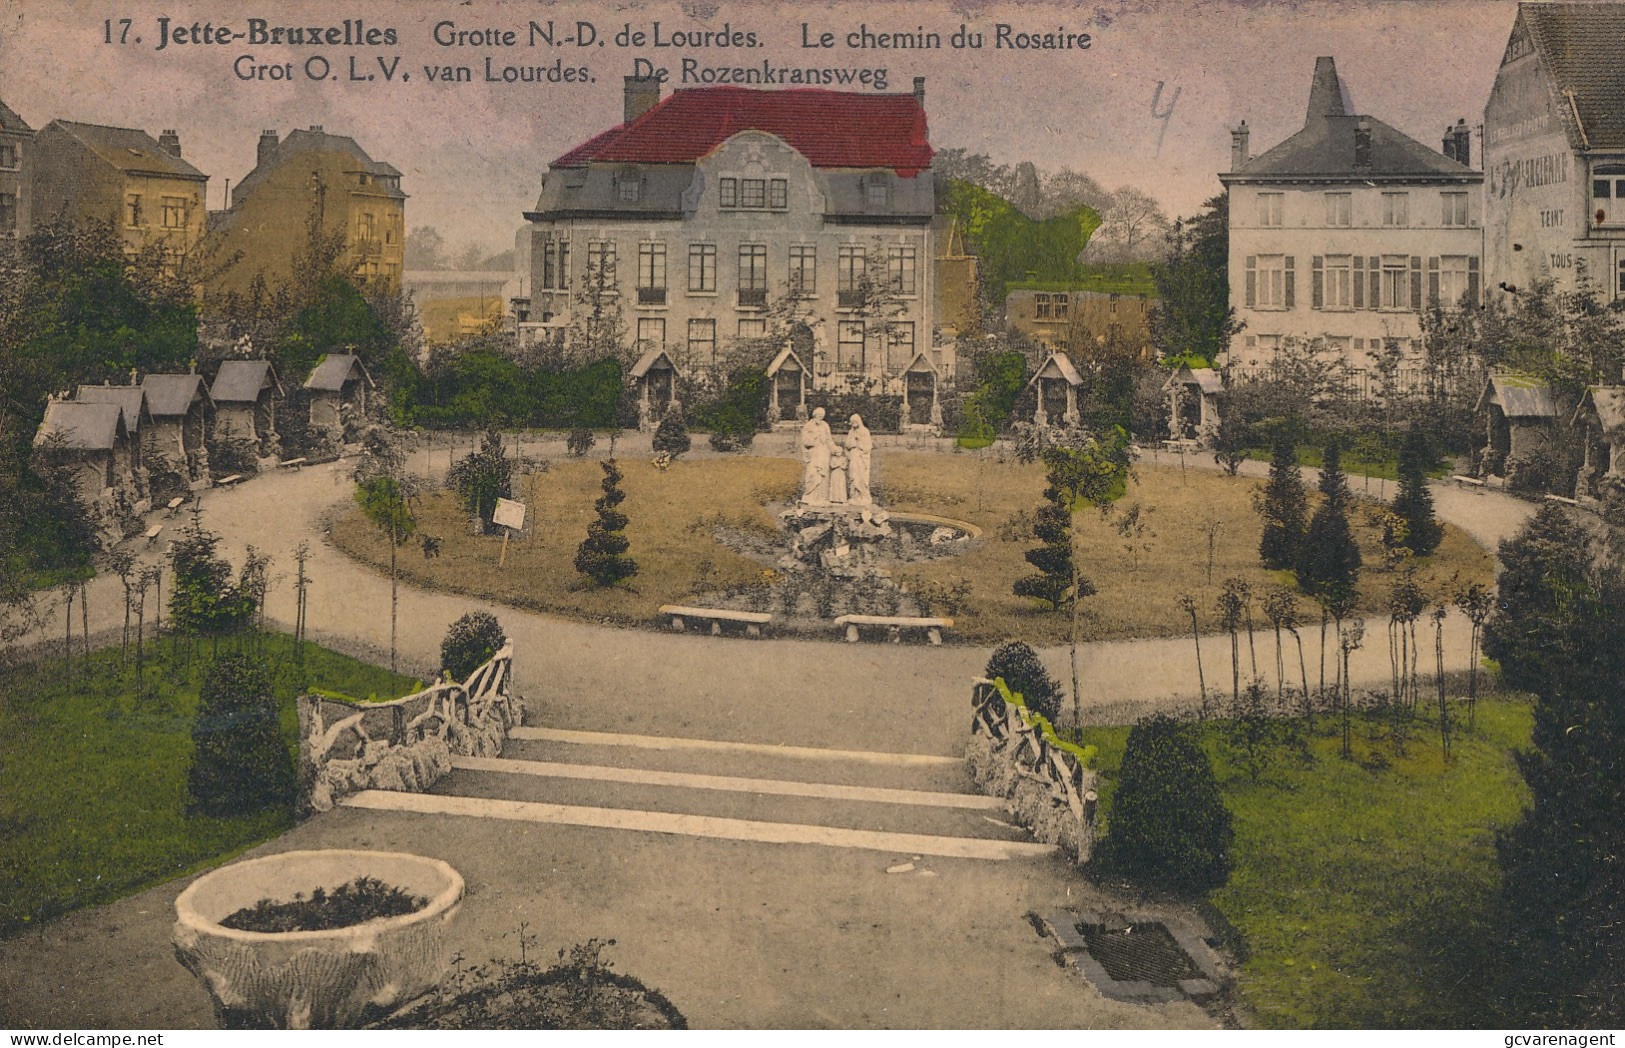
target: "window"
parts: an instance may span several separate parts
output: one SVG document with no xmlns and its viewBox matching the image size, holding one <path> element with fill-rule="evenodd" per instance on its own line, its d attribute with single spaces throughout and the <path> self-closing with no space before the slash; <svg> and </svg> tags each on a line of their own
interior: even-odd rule
<svg viewBox="0 0 1625 1048">
<path fill-rule="evenodd" d="M 844 245 L 838 249 L 838 303 L 838 308 L 860 308 L 863 304 L 866 264 L 865 248 L 859 245 Z"/>
<path fill-rule="evenodd" d="M 762 318 L 741 318 L 738 322 L 738 338 L 745 339 L 765 338 L 767 334 L 767 321 Z"/>
<path fill-rule="evenodd" d="M 1621 256 L 1618 260 L 1617 267 L 1616 297 L 1625 298 L 1625 256 Z"/>
<path fill-rule="evenodd" d="M 1403 227 L 1408 225 L 1408 192 L 1386 192 L 1382 194 L 1383 225 L 1391 227 Z"/>
<path fill-rule="evenodd" d="M 1429 259 L 1429 297 L 1431 302 L 1449 308 L 1459 305 L 1464 296 L 1475 303 L 1478 296 L 1478 258 L 1471 256 L 1443 256 Z"/>
<path fill-rule="evenodd" d="M 1444 227 L 1464 227 L 1468 225 L 1468 194 L 1461 192 L 1446 192 L 1441 194 L 1441 203 L 1442 207 L 1441 222 Z"/>
<path fill-rule="evenodd" d="M 719 186 L 719 207 L 726 209 L 738 208 L 738 178 L 725 177 L 720 179 Z"/>
<path fill-rule="evenodd" d="M 1046 293 L 1035 293 L 1034 302 L 1034 315 L 1036 320 L 1048 320 L 1053 318 L 1053 310 L 1051 294 Z"/>
<path fill-rule="evenodd" d="M 738 304 L 742 307 L 762 307 L 766 305 L 767 282 L 767 248 L 765 244 L 742 244 L 739 249 Z"/>
<path fill-rule="evenodd" d="M 1262 310 L 1285 310 L 1294 308 L 1294 258 L 1290 256 L 1276 255 L 1249 256 L 1247 263 L 1247 305 Z"/>
<path fill-rule="evenodd" d="M 1263 226 L 1279 227 L 1283 224 L 1284 202 L 1284 194 L 1275 192 L 1263 192 L 1258 194 L 1258 225 Z"/>
<path fill-rule="evenodd" d="M 811 296 L 816 294 L 816 248 L 811 245 L 792 245 L 789 249 L 789 287 L 792 294 L 799 296 Z"/>
<path fill-rule="evenodd" d="M 769 181 L 769 208 L 777 210 L 787 209 L 787 180 L 782 178 L 774 178 Z"/>
<path fill-rule="evenodd" d="M 640 317 L 637 322 L 637 336 L 638 348 L 640 352 L 646 352 L 651 349 L 663 346 L 665 342 L 665 319 L 661 317 Z"/>
<path fill-rule="evenodd" d="M 1409 308 L 1408 265 L 1406 256 L 1382 256 L 1380 263 L 1379 308 L 1388 310 Z"/>
<path fill-rule="evenodd" d="M 1325 193 L 1325 208 L 1326 214 L 1325 221 L 1327 226 L 1347 228 L 1352 226 L 1352 193 Z"/>
<path fill-rule="evenodd" d="M 783 210 L 787 208 L 787 180 L 783 178 L 748 178 L 724 177 L 719 181 L 719 206 L 723 209 L 766 210 Z"/>
<path fill-rule="evenodd" d="M 859 370 L 863 369 L 866 331 L 864 321 L 843 321 L 838 323 L 837 366 L 844 370 Z"/>
<path fill-rule="evenodd" d="M 887 207 L 889 200 L 889 187 L 884 175 L 871 175 L 864 183 L 863 187 L 865 208 L 870 209 L 883 209 Z"/>
<path fill-rule="evenodd" d="M 913 322 L 894 322 L 888 326 L 888 339 L 887 366 L 890 371 L 899 372 L 905 369 L 912 363 L 915 353 L 915 326 Z"/>
<path fill-rule="evenodd" d="M 543 289 L 562 290 L 568 288 L 568 279 L 569 245 L 567 240 L 550 241 L 544 245 L 542 285 Z"/>
<path fill-rule="evenodd" d="M 639 243 L 639 262 L 638 285 L 640 289 L 656 289 L 664 291 L 667 285 L 667 259 L 666 246 L 663 241 Z"/>
<path fill-rule="evenodd" d="M 7 193 L 0 193 L 0 235 L 14 234 L 17 230 L 18 219 L 17 198 L 15 194 Z"/>
<path fill-rule="evenodd" d="M 16 143 L 0 143 L 0 169 L 9 170 L 16 170 L 19 166 L 19 153 Z"/>
<path fill-rule="evenodd" d="M 739 201 L 739 207 L 746 209 L 763 209 L 766 205 L 766 184 L 764 179 L 741 179 L 741 189 Z"/>
<path fill-rule="evenodd" d="M 911 296 L 917 293 L 917 252 L 914 246 L 892 246 L 888 253 L 888 276 L 891 289 L 894 293 Z"/>
<path fill-rule="evenodd" d="M 126 198 L 126 225 L 131 226 L 140 226 L 142 222 L 142 198 L 140 194 L 128 194 Z"/>
<path fill-rule="evenodd" d="M 1625 177 L 1616 177 L 1625 171 L 1612 164 L 1605 168 L 1599 168 L 1597 174 L 1609 177 L 1593 177 L 1593 193 L 1597 223 L 1601 224 L 1616 225 L 1625 223 L 1625 204 L 1617 203 L 1625 200 Z M 1615 202 L 1614 206 L 1609 205 L 1610 200 Z"/>
<path fill-rule="evenodd" d="M 642 178 L 634 175 L 617 176 L 616 183 L 617 198 L 620 202 L 631 203 L 641 201 Z"/>
<path fill-rule="evenodd" d="M 364 212 L 358 216 L 358 239 L 364 241 L 371 241 L 375 239 L 376 224 L 374 213 Z M 164 207 L 164 223 L 166 227 L 171 226 L 170 218 L 171 202 L 182 203 L 174 198 L 165 197 L 163 201 Z"/>
<path fill-rule="evenodd" d="M 1355 307 L 1354 293 L 1355 275 L 1352 255 L 1329 255 L 1324 257 L 1321 281 L 1320 307 L 1329 310 L 1349 310 Z"/>
<path fill-rule="evenodd" d="M 688 290 L 692 293 L 716 293 L 717 249 L 716 244 L 697 243 L 689 246 Z"/>
<path fill-rule="evenodd" d="M 688 323 L 688 347 L 690 362 L 700 366 L 708 366 L 715 363 L 716 338 L 716 320 L 709 318 L 691 318 Z"/>
<path fill-rule="evenodd" d="M 590 282 L 595 283 L 601 282 L 608 287 L 616 283 L 616 244 L 610 241 L 589 241 L 587 255 L 587 274 Z"/>
</svg>

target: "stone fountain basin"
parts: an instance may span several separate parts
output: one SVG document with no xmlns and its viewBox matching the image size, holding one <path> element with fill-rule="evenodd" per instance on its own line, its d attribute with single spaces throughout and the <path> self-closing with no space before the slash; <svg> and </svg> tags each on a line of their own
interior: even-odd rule
<svg viewBox="0 0 1625 1048">
<path fill-rule="evenodd" d="M 215 1002 L 217 1017 L 225 1028 L 319 1029 L 356 1027 L 435 986 L 445 969 L 445 928 L 457 911 L 464 892 L 464 879 L 445 861 L 404 853 L 334 849 L 286 852 L 227 865 L 200 877 L 177 898 L 173 937 L 178 959 L 201 980 Z M 297 892 L 308 898 L 315 888 L 334 889 L 359 877 L 372 877 L 430 902 L 413 913 L 325 931 L 262 933 L 225 928 L 218 921 L 263 899 L 291 900 Z"/>
</svg>

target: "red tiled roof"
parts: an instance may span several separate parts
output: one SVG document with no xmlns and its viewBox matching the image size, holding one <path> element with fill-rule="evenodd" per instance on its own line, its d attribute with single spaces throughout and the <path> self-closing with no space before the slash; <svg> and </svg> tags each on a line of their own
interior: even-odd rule
<svg viewBox="0 0 1625 1048">
<path fill-rule="evenodd" d="M 760 90 L 738 87 L 680 89 L 635 120 L 598 135 L 553 161 L 553 167 L 575 167 L 589 162 L 662 163 L 693 163 L 742 130 L 757 130 L 778 135 L 819 168 L 891 168 L 908 178 L 929 166 L 932 157 L 923 105 L 911 94 L 863 94 L 814 89 Z"/>
</svg>

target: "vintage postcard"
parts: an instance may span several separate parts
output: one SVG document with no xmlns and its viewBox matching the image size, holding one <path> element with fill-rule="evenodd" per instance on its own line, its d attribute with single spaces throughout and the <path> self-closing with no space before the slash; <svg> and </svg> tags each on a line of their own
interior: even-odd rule
<svg viewBox="0 0 1625 1048">
<path fill-rule="evenodd" d="M 1111 0 L 1099 3 L 410 0 L 0 0 L 0 1025 L 20 1031 L 279 1029 L 1609 1029 L 1625 1017 L 1620 911 L 1625 623 L 1625 3 L 1497 0 Z"/>
</svg>

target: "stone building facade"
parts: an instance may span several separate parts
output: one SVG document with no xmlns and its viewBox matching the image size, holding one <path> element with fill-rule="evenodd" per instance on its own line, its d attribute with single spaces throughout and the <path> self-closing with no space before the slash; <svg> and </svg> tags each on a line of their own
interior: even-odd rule
<svg viewBox="0 0 1625 1048">
<path fill-rule="evenodd" d="M 1005 302 L 1007 326 L 1024 334 L 1049 350 L 1065 352 L 1073 362 L 1080 363 L 1107 355 L 1127 355 L 1148 361 L 1156 358 L 1150 331 L 1150 313 L 1158 302 L 1148 296 L 1065 289 L 1042 290 L 1016 287 L 1009 291 Z"/>
<path fill-rule="evenodd" d="M 231 189 L 230 207 L 210 216 L 211 233 L 217 235 L 222 259 L 240 252 L 242 259 L 221 274 L 209 292 L 245 291 L 259 276 L 273 289 L 290 281 L 300 254 L 307 249 L 312 215 L 325 234 L 339 236 L 356 277 L 399 289 L 404 258 L 406 194 L 400 188 L 401 173 L 390 164 L 372 159 L 351 137 L 326 133 L 320 125 L 293 131 L 280 140 L 275 130 L 261 132 L 255 167 Z"/>
<path fill-rule="evenodd" d="M 1484 114 L 1486 265 L 1490 288 L 1512 293 L 1548 278 L 1561 290 L 1572 290 L 1588 277 L 1608 300 L 1625 300 L 1625 81 L 1619 72 L 1625 60 L 1625 3 L 1521 3 Z"/>
<path fill-rule="evenodd" d="M 627 77 L 623 123 L 574 148 L 551 163 L 534 210 L 526 213 L 531 239 L 519 328 L 523 341 L 559 339 L 591 313 L 617 318 L 635 358 L 671 361 L 679 381 L 713 381 L 725 373 L 741 344 L 787 348 L 805 365 L 812 388 L 903 396 L 910 368 L 924 352 L 938 375 L 952 369 L 951 353 L 934 345 L 934 193 L 921 79 L 912 94 L 872 95 L 819 90 L 685 89 L 660 100 L 658 83 Z"/>
<path fill-rule="evenodd" d="M 1345 361 L 1357 394 L 1377 395 L 1376 360 L 1389 349 L 1399 351 L 1399 385 L 1419 383 L 1421 314 L 1435 302 L 1447 306 L 1481 300 L 1483 239 L 1480 193 L 1483 175 L 1470 167 L 1470 135 L 1464 123 L 1449 129 L 1441 153 L 1352 108 L 1331 57 L 1317 58 L 1304 128 L 1256 158 L 1249 153 L 1250 131 L 1244 122 L 1233 133 L 1232 170 L 1220 175 L 1229 203 L 1229 283 L 1237 320 L 1246 326 L 1231 342 L 1227 363 L 1236 377 L 1267 372 L 1283 345 L 1296 341 Z"/>
<path fill-rule="evenodd" d="M 173 130 L 164 130 L 157 141 L 143 130 L 53 120 L 37 133 L 32 141 L 32 223 L 40 223 L 62 215 L 78 221 L 112 221 L 130 250 L 139 250 L 158 244 L 177 259 L 192 251 L 202 240 L 207 217 L 205 196 L 208 177 L 182 158 L 179 136 Z"/>
</svg>

